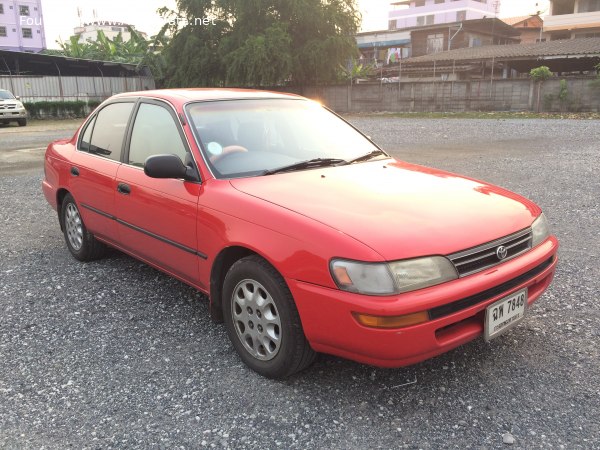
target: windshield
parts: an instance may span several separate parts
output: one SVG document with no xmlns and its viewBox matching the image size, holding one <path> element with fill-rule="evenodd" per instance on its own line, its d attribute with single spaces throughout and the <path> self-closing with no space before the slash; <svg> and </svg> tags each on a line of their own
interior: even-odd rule
<svg viewBox="0 0 600 450">
<path fill-rule="evenodd" d="M 193 103 L 189 105 L 187 111 L 205 156 L 217 178 L 230 178 L 262 175 L 280 168 L 308 161 L 336 160 L 351 161 L 378 149 L 375 145 L 344 121 L 315 102 L 299 99 L 254 99 L 250 100 L 221 101 Z M 324 164 L 297 165 L 296 170 L 304 170 Z"/>
<path fill-rule="evenodd" d="M 15 99 L 15 98 L 10 92 L 6 91 L 0 90 L 0 100 Z"/>
</svg>

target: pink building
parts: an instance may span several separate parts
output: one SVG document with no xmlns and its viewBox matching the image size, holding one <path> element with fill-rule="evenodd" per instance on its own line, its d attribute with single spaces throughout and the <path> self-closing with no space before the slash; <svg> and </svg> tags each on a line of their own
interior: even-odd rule
<svg viewBox="0 0 600 450">
<path fill-rule="evenodd" d="M 392 8 L 389 13 L 389 23 L 388 28 L 392 30 L 448 23 L 452 23 L 485 18 L 490 18 L 495 16 L 500 4 L 500 0 L 405 0 L 395 2 L 391 4 Z"/>
<path fill-rule="evenodd" d="M 46 44 L 41 3 L 42 0 L 0 0 L 0 49 L 5 50 L 28 52 L 39 52 L 46 48 Z"/>
</svg>

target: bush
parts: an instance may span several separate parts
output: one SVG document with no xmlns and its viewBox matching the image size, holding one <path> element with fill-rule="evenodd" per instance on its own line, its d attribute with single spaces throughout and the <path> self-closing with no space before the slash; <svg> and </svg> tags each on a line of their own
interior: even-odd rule
<svg viewBox="0 0 600 450">
<path fill-rule="evenodd" d="M 31 118 L 79 118 L 85 117 L 102 102 L 99 101 L 91 100 L 87 102 L 83 101 L 52 101 L 30 102 L 25 102 L 24 104 Z"/>
</svg>

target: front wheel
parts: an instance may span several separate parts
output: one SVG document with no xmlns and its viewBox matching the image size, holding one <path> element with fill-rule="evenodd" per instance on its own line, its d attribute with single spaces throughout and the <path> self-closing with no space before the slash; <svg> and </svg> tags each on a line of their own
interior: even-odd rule
<svg viewBox="0 0 600 450">
<path fill-rule="evenodd" d="M 87 229 L 82 219 L 77 205 L 73 197 L 68 193 L 62 201 L 61 218 L 65 240 L 70 253 L 77 259 L 84 262 L 95 260 L 101 258 L 104 254 L 106 249 L 105 245 L 95 239 L 95 238 Z"/>
<path fill-rule="evenodd" d="M 27 124 L 27 119 L 18 119 L 17 122 L 20 128 L 21 127 L 25 127 Z"/>
<path fill-rule="evenodd" d="M 223 308 L 226 327 L 231 342 L 245 364 L 265 377 L 279 379 L 287 377 L 306 368 L 314 361 L 316 354 L 312 349 L 305 337 L 299 315 L 290 291 L 282 277 L 268 262 L 257 256 L 250 256 L 237 261 L 229 270 L 225 279 L 223 293 Z"/>
</svg>

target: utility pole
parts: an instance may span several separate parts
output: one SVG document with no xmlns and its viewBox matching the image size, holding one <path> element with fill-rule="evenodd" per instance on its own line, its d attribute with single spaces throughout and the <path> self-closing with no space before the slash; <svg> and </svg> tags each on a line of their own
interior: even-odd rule
<svg viewBox="0 0 600 450">
<path fill-rule="evenodd" d="M 495 13 L 493 18 L 492 31 L 492 45 L 494 45 L 495 37 L 494 30 L 495 32 L 495 25 L 499 12 L 501 1 L 499 0 L 495 0 L 493 4 Z M 495 56 L 493 56 L 492 59 L 491 75 L 490 82 L 490 99 L 493 95 L 493 84 L 495 64 Z"/>
</svg>

